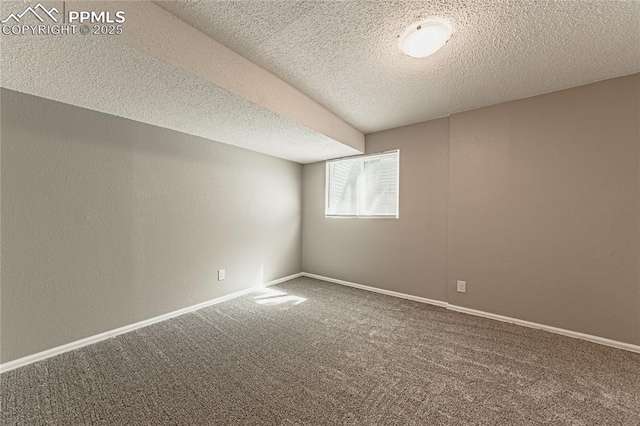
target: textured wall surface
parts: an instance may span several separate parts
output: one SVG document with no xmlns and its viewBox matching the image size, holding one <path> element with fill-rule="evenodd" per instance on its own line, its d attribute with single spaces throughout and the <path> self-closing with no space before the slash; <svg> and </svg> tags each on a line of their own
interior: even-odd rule
<svg viewBox="0 0 640 426">
<path fill-rule="evenodd" d="M 2 101 L 2 242 L 1 358 L 4 362 L 119 327 L 301 271 L 301 165 L 204 139 L 3 89 Z M 218 283 L 216 270 L 226 268 L 227 280 Z"/>
<path fill-rule="evenodd" d="M 448 118 L 428 122 L 368 135 L 366 140 L 367 152 L 372 153 L 400 148 L 400 202 L 399 219 L 324 218 L 325 162 L 304 166 L 303 177 L 303 271 L 440 300 L 446 300 L 446 249 L 448 166 Z"/>
<path fill-rule="evenodd" d="M 157 1 L 159 5 L 259 65 L 267 69 L 319 102 L 362 131 L 368 133 L 444 116 L 448 114 L 640 72 L 640 1 L 576 0 L 549 1 L 529 0 L 375 0 L 325 1 L 281 0 L 264 2 L 208 1 Z M 403 55 L 398 47 L 398 37 L 410 24 L 429 17 L 450 19 L 454 27 L 454 34 L 445 47 L 431 57 L 418 60 Z"/>
<path fill-rule="evenodd" d="M 640 148 L 638 110 L 639 74 L 451 116 L 449 251 L 449 302 L 460 305 L 631 343 L 640 343 L 640 330 L 638 326 L 639 271 L 638 256 L 640 208 L 638 180 L 640 173 L 638 158 Z M 463 295 L 454 291 L 457 278 L 467 280 L 467 293 Z"/>
<path fill-rule="evenodd" d="M 367 135 L 367 151 L 401 148 L 401 204 L 399 221 L 360 219 L 337 220 L 324 218 L 324 163 L 303 166 L 303 269 L 307 272 L 445 301 L 449 303 L 640 345 L 640 111 L 640 73 L 630 76 L 453 115 L 449 120 L 449 129 L 441 129 L 443 119 Z M 456 293 L 455 280 L 467 280 L 467 294 Z M 448 237 L 438 230 L 448 222 Z M 438 281 L 446 275 L 448 284 L 444 289 Z M 440 252 L 448 246 L 446 258 Z"/>
</svg>

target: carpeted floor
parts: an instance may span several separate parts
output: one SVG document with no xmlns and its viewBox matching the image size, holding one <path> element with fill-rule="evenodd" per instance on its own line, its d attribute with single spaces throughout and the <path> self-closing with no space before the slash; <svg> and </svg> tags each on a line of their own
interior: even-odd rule
<svg viewBox="0 0 640 426">
<path fill-rule="evenodd" d="M 140 425 L 178 424 L 185 425 L 236 425 L 349 424 L 372 425 L 522 425 L 547 424 L 598 425 L 640 425 L 640 355 L 543 332 L 457 313 L 439 308 L 301 277 L 257 293 L 197 311 L 0 375 L 2 425 L 68 425 L 73 424 Z"/>
</svg>

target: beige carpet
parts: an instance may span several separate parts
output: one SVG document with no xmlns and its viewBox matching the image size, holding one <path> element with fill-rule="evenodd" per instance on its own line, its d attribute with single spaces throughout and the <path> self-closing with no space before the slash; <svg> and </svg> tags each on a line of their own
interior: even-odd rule
<svg viewBox="0 0 640 426">
<path fill-rule="evenodd" d="M 244 424 L 267 425 L 317 424 L 404 425 L 507 425 L 564 424 L 581 425 L 640 425 L 640 355 L 530 329 L 461 314 L 439 308 L 300 277 L 272 288 L 263 294 L 256 293 L 151 326 L 0 375 L 2 425 L 67 425 L 71 424 L 138 425 L 178 424 L 183 425 Z"/>
</svg>

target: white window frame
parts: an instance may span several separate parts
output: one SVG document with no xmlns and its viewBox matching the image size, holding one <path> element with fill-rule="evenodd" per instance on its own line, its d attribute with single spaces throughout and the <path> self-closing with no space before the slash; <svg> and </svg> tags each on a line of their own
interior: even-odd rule
<svg viewBox="0 0 640 426">
<path fill-rule="evenodd" d="M 398 149 L 381 152 L 340 158 L 326 161 L 325 168 L 325 218 L 349 218 L 382 219 L 399 219 L 400 189 L 400 150 Z M 396 215 L 346 215 L 328 214 L 329 208 L 329 192 L 331 183 L 330 181 L 331 177 L 329 172 L 331 163 L 345 161 L 356 161 L 367 158 L 388 155 L 393 153 L 397 153 L 398 163 L 398 172 L 396 178 L 397 197 L 396 204 Z M 360 199 L 360 203 L 364 203 L 364 199 Z"/>
</svg>

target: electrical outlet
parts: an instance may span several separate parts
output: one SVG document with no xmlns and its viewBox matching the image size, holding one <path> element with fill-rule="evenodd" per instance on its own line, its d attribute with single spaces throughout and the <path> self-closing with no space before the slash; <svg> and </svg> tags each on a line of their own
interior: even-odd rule
<svg viewBox="0 0 640 426">
<path fill-rule="evenodd" d="M 225 280 L 226 276 L 226 270 L 224 269 L 220 269 L 222 270 L 218 270 L 218 281 L 220 281 Z"/>
<path fill-rule="evenodd" d="M 466 293 L 466 281 L 457 281 L 457 292 L 464 293 Z"/>
</svg>

